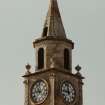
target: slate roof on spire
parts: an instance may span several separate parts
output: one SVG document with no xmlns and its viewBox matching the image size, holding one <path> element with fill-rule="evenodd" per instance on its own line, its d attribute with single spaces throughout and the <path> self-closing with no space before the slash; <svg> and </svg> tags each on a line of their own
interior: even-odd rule
<svg viewBox="0 0 105 105">
<path fill-rule="evenodd" d="M 63 26 L 61 17 L 58 6 L 57 0 L 50 0 L 50 3 L 48 11 L 45 22 L 43 30 L 42 37 L 52 36 L 56 38 L 66 38 L 66 36 L 65 31 Z"/>
</svg>

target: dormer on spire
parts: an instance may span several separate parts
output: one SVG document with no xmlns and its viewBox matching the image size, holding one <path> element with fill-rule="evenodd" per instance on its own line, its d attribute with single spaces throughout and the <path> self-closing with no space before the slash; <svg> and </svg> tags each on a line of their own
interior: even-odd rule
<svg viewBox="0 0 105 105">
<path fill-rule="evenodd" d="M 50 0 L 50 3 L 48 11 L 45 22 L 43 30 L 42 37 L 45 37 L 52 36 L 56 38 L 66 38 L 66 36 L 65 31 L 63 26 L 61 17 L 58 6 L 57 0 Z"/>
</svg>

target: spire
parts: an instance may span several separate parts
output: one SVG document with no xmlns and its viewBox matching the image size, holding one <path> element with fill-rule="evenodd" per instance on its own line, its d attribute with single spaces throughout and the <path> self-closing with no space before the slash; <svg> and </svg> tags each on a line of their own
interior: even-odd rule
<svg viewBox="0 0 105 105">
<path fill-rule="evenodd" d="M 63 26 L 61 17 L 58 6 L 57 0 L 50 0 L 50 3 L 48 11 L 45 22 L 43 30 L 42 37 L 53 36 L 53 37 L 62 38 L 66 38 L 66 36 L 65 31 Z"/>
</svg>

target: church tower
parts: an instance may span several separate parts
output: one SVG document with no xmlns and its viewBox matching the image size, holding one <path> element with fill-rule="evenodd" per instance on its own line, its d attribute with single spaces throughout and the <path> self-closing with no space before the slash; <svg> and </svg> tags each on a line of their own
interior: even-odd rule
<svg viewBox="0 0 105 105">
<path fill-rule="evenodd" d="M 58 6 L 57 0 L 50 0 L 49 8 L 48 11 L 44 25 L 42 34 L 40 38 L 36 39 L 35 40 L 33 43 L 33 47 L 35 48 L 36 64 L 35 72 L 33 73 L 31 73 L 30 69 L 31 67 L 28 63 L 26 66 L 27 71 L 23 77 L 24 77 L 25 93 L 25 101 L 24 105 L 83 105 L 82 86 L 83 84 L 82 79 L 84 79 L 80 73 L 81 68 L 79 65 L 75 67 L 77 73 L 74 74 L 72 71 L 72 51 L 74 47 L 74 43 L 71 40 L 67 39 L 66 35 L 62 21 L 60 13 Z"/>
</svg>

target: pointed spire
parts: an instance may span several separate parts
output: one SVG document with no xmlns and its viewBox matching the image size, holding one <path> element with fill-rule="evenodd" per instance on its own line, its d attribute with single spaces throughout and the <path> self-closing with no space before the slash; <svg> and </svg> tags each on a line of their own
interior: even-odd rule
<svg viewBox="0 0 105 105">
<path fill-rule="evenodd" d="M 66 38 L 66 36 L 65 31 L 63 26 L 62 21 L 59 10 L 57 0 L 50 0 L 50 3 L 48 11 L 45 22 L 43 30 L 42 37 L 53 36 L 53 37 L 62 38 Z"/>
</svg>

